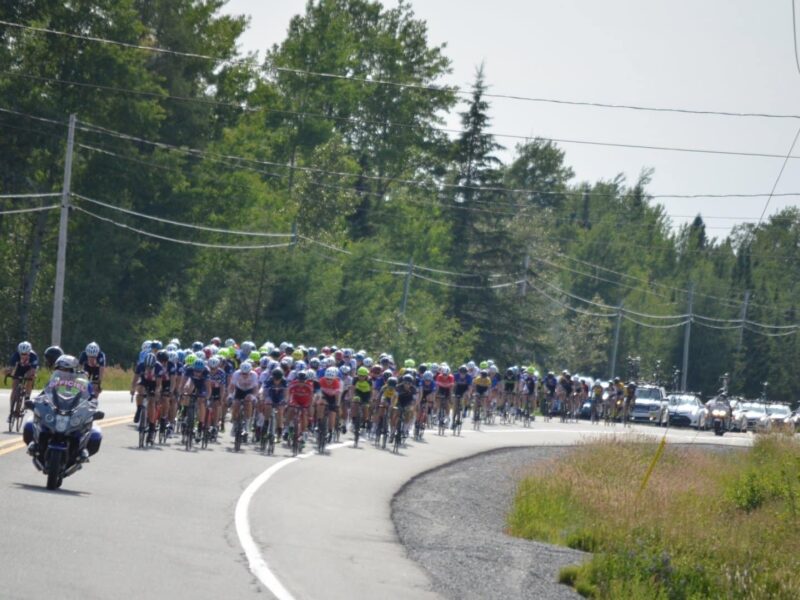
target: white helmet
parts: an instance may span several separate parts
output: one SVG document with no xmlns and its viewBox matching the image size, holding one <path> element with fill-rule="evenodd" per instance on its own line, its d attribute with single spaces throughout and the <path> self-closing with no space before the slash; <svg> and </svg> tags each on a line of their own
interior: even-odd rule
<svg viewBox="0 0 800 600">
<path fill-rule="evenodd" d="M 240 367 L 240 371 L 244 374 L 247 374 L 251 372 L 252 368 L 252 364 L 249 360 L 241 363 Z"/>
<path fill-rule="evenodd" d="M 27 354 L 31 352 L 32 350 L 32 345 L 27 341 L 23 341 L 18 344 L 17 350 L 19 354 Z"/>
<path fill-rule="evenodd" d="M 147 340 L 142 343 L 141 348 L 142 351 L 147 351 L 151 350 L 151 348 L 152 340 Z"/>
<path fill-rule="evenodd" d="M 207 365 L 208 364 L 209 368 L 214 369 L 219 367 L 220 363 L 220 358 L 216 356 L 212 356 L 208 361 Z"/>
<path fill-rule="evenodd" d="M 91 342 L 86 346 L 85 351 L 87 357 L 98 357 L 100 353 L 100 349 L 99 345 L 95 342 Z"/>
<path fill-rule="evenodd" d="M 64 371 L 68 371 L 73 372 L 78 366 L 78 360 L 72 355 L 63 354 L 55 361 L 55 369 Z"/>
<path fill-rule="evenodd" d="M 330 367 L 326 369 L 325 373 L 325 377 L 329 379 L 333 379 L 338 377 L 338 370 L 334 367 Z"/>
</svg>

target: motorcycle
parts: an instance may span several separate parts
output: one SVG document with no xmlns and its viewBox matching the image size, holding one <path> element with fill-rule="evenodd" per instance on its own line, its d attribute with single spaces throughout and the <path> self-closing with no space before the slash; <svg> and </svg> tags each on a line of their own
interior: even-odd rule
<svg viewBox="0 0 800 600">
<path fill-rule="evenodd" d="M 55 373 L 44 391 L 35 400 L 26 402 L 26 407 L 33 412 L 33 420 L 26 423 L 23 436 L 28 445 L 28 453 L 32 456 L 34 466 L 47 476 L 47 489 L 53 490 L 60 487 L 64 479 L 78 471 L 99 449 L 102 436 L 99 428 L 93 428 L 93 423 L 104 418 L 104 413 L 96 409 L 96 405 L 91 396 L 89 382 L 83 377 L 73 373 Z"/>
<path fill-rule="evenodd" d="M 712 427 L 715 435 L 722 436 L 729 428 L 731 411 L 729 406 L 726 403 L 718 402 L 711 406 L 711 410 Z"/>
</svg>

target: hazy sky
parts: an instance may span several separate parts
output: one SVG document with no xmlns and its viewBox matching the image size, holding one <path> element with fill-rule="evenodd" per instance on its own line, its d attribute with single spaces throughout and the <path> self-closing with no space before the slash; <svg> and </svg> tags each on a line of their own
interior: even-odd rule
<svg viewBox="0 0 800 600">
<path fill-rule="evenodd" d="M 453 73 L 442 82 L 468 88 L 477 65 L 483 60 L 491 92 L 537 97 L 724 111 L 800 114 L 800 75 L 794 62 L 791 0 L 494 0 L 412 0 L 416 15 L 428 23 L 430 44 L 447 44 L 445 52 L 452 60 Z M 555 105 L 495 99 L 491 106 L 492 130 L 498 133 L 637 144 L 786 154 L 800 126 L 800 120 L 681 115 Z M 724 156 L 562 144 L 578 181 L 610 179 L 620 172 L 633 182 L 644 167 L 656 169 L 649 193 L 769 193 L 782 164 L 783 159 Z M 242 39 L 241 50 L 260 52 L 283 39 L 291 16 L 304 11 L 305 0 L 230 0 L 225 12 L 250 15 L 250 26 Z M 662 200 L 675 223 L 683 222 L 702 212 L 711 235 L 724 236 L 737 221 L 758 219 L 767 199 L 748 199 Z M 790 160 L 775 193 L 800 192 L 800 160 Z M 767 215 L 799 202 L 800 196 L 772 198 Z M 511 149 L 516 140 L 497 138 Z M 800 141 L 793 154 L 800 157 Z M 458 128 L 457 117 L 449 125 Z"/>
</svg>

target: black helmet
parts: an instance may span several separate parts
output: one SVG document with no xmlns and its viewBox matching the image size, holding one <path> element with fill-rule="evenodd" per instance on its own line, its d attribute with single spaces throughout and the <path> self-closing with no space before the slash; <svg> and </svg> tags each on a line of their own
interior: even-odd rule
<svg viewBox="0 0 800 600">
<path fill-rule="evenodd" d="M 281 379 L 284 377 L 284 373 L 282 369 L 280 368 L 276 368 L 272 370 L 271 375 L 273 379 Z"/>
<path fill-rule="evenodd" d="M 59 346 L 55 345 L 47 348 L 44 353 L 45 358 L 48 366 L 51 367 L 55 364 L 56 361 L 63 353 L 62 349 Z"/>
<path fill-rule="evenodd" d="M 164 362 L 168 361 L 168 352 L 164 350 L 159 350 L 156 355 L 156 359 L 160 362 Z"/>
<path fill-rule="evenodd" d="M 196 342 L 193 342 L 191 347 L 193 352 L 202 351 L 204 346 L 203 343 L 199 341 L 194 341 Z"/>
<path fill-rule="evenodd" d="M 301 370 L 297 372 L 296 376 L 297 380 L 301 382 L 305 382 L 307 379 L 307 375 L 305 371 Z"/>
<path fill-rule="evenodd" d="M 488 370 L 481 370 L 480 372 L 480 376 L 483 377 L 488 377 Z"/>
<path fill-rule="evenodd" d="M 394 388 L 397 387 L 398 381 L 396 377 L 390 377 L 387 382 L 387 384 L 390 388 Z"/>
<path fill-rule="evenodd" d="M 414 378 L 411 374 L 407 373 L 402 376 L 402 381 L 405 383 L 412 383 L 414 382 Z"/>
</svg>

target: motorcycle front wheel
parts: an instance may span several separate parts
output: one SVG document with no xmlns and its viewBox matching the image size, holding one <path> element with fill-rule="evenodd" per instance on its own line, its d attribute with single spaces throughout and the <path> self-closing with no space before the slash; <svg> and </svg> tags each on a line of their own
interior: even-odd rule
<svg viewBox="0 0 800 600">
<path fill-rule="evenodd" d="M 47 482 L 46 486 L 48 490 L 54 490 L 59 488 L 62 482 L 61 471 L 61 453 L 56 451 L 56 452 L 51 451 L 48 456 L 46 468 L 47 472 Z"/>
</svg>

